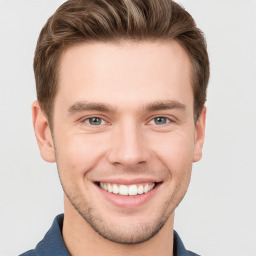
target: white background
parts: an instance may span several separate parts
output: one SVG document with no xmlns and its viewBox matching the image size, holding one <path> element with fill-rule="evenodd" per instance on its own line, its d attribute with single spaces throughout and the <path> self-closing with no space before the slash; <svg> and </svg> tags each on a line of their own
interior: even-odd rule
<svg viewBox="0 0 256 256">
<path fill-rule="evenodd" d="M 211 75 L 207 105 L 208 109 L 207 128 L 203 159 L 194 165 L 192 179 L 188 193 L 176 212 L 175 228 L 179 233 L 186 247 L 204 256 L 256 256 L 256 169 L 255 165 L 256 151 L 256 0 L 224 0 L 220 1 L 200 0 L 179 0 L 192 15 L 205 33 L 208 43 L 211 66 Z M 59 0 L 0 0 L 0 242 L 0 255 L 10 256 L 19 254 L 35 247 L 49 228 L 55 216 L 63 211 L 63 194 L 58 178 L 55 164 L 45 163 L 40 156 L 33 133 L 30 106 L 35 97 L 35 87 L 32 68 L 33 56 L 38 34 L 48 18 L 63 1 Z"/>
</svg>

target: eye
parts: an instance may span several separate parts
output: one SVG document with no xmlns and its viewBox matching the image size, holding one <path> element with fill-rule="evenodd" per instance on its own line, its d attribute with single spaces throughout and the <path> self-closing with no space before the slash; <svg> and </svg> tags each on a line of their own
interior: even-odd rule
<svg viewBox="0 0 256 256">
<path fill-rule="evenodd" d="M 92 117 L 85 119 L 84 122 L 89 125 L 94 126 L 98 126 L 104 124 L 106 124 L 106 120 L 105 122 L 102 118 L 96 117 Z"/>
<path fill-rule="evenodd" d="M 168 118 L 164 117 L 159 116 L 161 117 L 157 117 L 151 120 L 150 123 L 151 124 L 159 125 L 163 125 L 171 122 L 172 121 Z"/>
</svg>

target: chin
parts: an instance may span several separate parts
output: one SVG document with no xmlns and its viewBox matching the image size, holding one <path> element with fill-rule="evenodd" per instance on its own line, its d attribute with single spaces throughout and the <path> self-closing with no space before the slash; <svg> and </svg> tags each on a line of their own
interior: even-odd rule
<svg viewBox="0 0 256 256">
<path fill-rule="evenodd" d="M 85 215 L 83 217 L 96 232 L 101 236 L 109 241 L 119 244 L 127 244 L 125 245 L 139 244 L 145 242 L 149 240 L 153 237 L 161 230 L 165 223 L 166 223 L 167 219 L 160 221 L 152 223 L 143 223 L 134 225 L 134 224 L 113 225 L 105 224 L 100 224 L 98 219 L 96 223 L 94 219 L 90 218 L 90 222 L 89 223 Z"/>
</svg>

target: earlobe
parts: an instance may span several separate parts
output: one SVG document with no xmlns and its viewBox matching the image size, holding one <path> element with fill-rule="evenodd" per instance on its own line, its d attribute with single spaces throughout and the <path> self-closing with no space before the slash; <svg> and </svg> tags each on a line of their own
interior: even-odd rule
<svg viewBox="0 0 256 256">
<path fill-rule="evenodd" d="M 32 117 L 34 130 L 37 142 L 39 147 L 40 153 L 43 159 L 48 162 L 55 162 L 55 154 L 53 141 L 50 126 L 47 118 L 41 108 L 38 101 L 34 101 L 32 105 Z"/>
<path fill-rule="evenodd" d="M 198 119 L 196 124 L 195 135 L 195 143 L 193 161 L 195 162 L 199 161 L 202 157 L 202 151 L 204 142 L 205 134 L 206 113 L 206 107 L 204 107 Z"/>
</svg>

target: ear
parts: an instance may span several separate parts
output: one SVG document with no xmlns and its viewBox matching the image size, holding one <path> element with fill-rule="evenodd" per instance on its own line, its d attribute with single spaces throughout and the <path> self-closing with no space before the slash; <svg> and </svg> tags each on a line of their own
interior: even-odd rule
<svg viewBox="0 0 256 256">
<path fill-rule="evenodd" d="M 195 135 L 195 144 L 194 151 L 193 162 L 195 162 L 199 161 L 202 157 L 202 151 L 204 142 L 205 134 L 206 113 L 206 107 L 204 107 L 198 119 L 196 124 Z"/>
<path fill-rule="evenodd" d="M 50 126 L 47 118 L 41 108 L 38 101 L 34 101 L 32 105 L 32 117 L 34 130 L 37 142 L 39 147 L 40 153 L 43 159 L 48 162 L 55 162 L 55 154 L 53 141 Z"/>
</svg>

